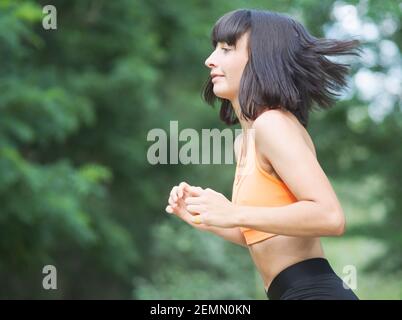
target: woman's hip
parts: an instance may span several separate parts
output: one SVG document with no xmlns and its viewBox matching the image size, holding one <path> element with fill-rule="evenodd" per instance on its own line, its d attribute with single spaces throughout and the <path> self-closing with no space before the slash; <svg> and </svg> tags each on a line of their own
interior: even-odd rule
<svg viewBox="0 0 402 320">
<path fill-rule="evenodd" d="M 267 291 L 267 297 L 271 300 L 333 300 L 358 300 L 358 298 L 354 293 L 333 270 L 326 258 L 318 257 L 301 261 L 286 268 L 279 273 L 272 281 Z"/>
</svg>

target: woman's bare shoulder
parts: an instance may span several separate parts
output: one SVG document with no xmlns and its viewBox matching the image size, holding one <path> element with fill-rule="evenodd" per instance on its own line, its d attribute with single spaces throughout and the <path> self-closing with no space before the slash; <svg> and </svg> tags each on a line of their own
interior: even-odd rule
<svg viewBox="0 0 402 320">
<path fill-rule="evenodd" d="M 265 131 L 264 128 L 271 127 L 278 125 L 282 130 L 292 130 L 296 135 L 300 135 L 311 151 L 316 157 L 316 152 L 315 148 L 314 143 L 309 133 L 303 125 L 299 121 L 291 112 L 277 109 L 273 109 L 263 113 L 254 121 L 253 125 L 253 129 L 261 131 Z"/>
</svg>

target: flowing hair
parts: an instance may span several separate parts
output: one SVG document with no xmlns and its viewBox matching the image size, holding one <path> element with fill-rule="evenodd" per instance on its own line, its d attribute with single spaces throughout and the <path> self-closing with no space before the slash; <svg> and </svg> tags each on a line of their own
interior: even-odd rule
<svg viewBox="0 0 402 320">
<path fill-rule="evenodd" d="M 239 99 L 242 117 L 248 120 L 254 120 L 266 109 L 285 109 L 294 114 L 302 125 L 307 128 L 310 109 L 331 108 L 336 100 L 337 92 L 347 86 L 346 78 L 348 74 L 350 65 L 331 61 L 324 56 L 351 55 L 361 56 L 360 41 L 355 39 L 345 40 L 318 38 L 311 35 L 302 24 L 287 15 L 266 10 L 244 9 L 239 9 L 226 14 L 217 21 L 212 30 L 211 37 L 213 48 L 220 42 L 225 42 L 229 45 L 236 45 L 237 40 L 245 33 L 249 32 L 248 46 L 249 58 L 240 80 Z M 229 125 L 239 123 L 238 119 L 229 100 L 217 97 L 214 93 L 212 80 L 209 76 L 202 93 L 204 100 L 213 107 L 217 99 L 221 102 L 220 113 L 220 119 Z M 314 102 L 319 106 L 316 108 Z"/>
</svg>

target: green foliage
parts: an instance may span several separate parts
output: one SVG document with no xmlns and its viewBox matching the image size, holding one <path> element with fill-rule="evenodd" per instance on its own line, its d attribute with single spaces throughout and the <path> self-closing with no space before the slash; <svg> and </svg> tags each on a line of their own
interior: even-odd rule
<svg viewBox="0 0 402 320">
<path fill-rule="evenodd" d="M 331 13 L 335 1 L 212 1 L 186 0 L 166 1 L 82 1 L 60 0 L 56 2 L 58 26 L 57 30 L 43 30 L 42 23 L 44 1 L 22 1 L 0 0 L 0 282 L 0 298 L 64 298 L 209 299 L 265 299 L 261 279 L 256 274 L 247 251 L 206 233 L 200 233 L 164 212 L 170 188 L 182 181 L 218 190 L 230 198 L 234 167 L 221 165 L 151 166 L 146 159 L 148 146 L 147 133 L 154 128 L 169 130 L 169 121 L 178 120 L 180 129 L 224 128 L 217 115 L 218 110 L 207 107 L 200 97 L 200 90 L 208 74 L 203 62 L 210 52 L 209 34 L 215 20 L 229 10 L 244 7 L 262 8 L 288 13 L 300 19 L 315 36 L 323 36 L 326 28 L 335 21 Z M 328 176 L 339 185 L 336 189 L 348 209 L 347 214 L 351 222 L 344 240 L 332 239 L 326 241 L 329 254 L 340 272 L 344 264 L 353 263 L 363 270 L 361 288 L 371 289 L 376 282 L 380 288 L 379 298 L 402 298 L 396 286 L 402 261 L 400 250 L 401 202 L 400 191 L 402 151 L 399 147 L 401 136 L 400 96 L 390 114 L 380 123 L 372 120 L 367 103 L 353 91 L 351 98 L 339 102 L 336 107 L 324 114 L 313 114 L 310 130 L 317 148 L 319 160 Z M 400 23 L 401 13 L 399 1 L 371 1 L 361 18 L 380 26 L 387 17 Z M 48 264 L 54 264 L 58 271 L 58 290 L 48 291 L 42 288 L 42 267 Z M 400 50 L 402 39 L 400 24 L 394 32 L 380 34 L 380 40 L 392 40 Z M 376 63 L 371 69 L 384 73 L 401 66 Z M 377 56 L 382 53 L 375 42 L 366 44 Z M 366 67 L 363 62 L 352 65 L 354 72 Z M 376 298 L 363 292 L 360 297 Z M 376 251 L 375 255 L 364 255 L 369 251 Z M 360 1 L 354 0 L 350 4 L 359 5 Z"/>
</svg>

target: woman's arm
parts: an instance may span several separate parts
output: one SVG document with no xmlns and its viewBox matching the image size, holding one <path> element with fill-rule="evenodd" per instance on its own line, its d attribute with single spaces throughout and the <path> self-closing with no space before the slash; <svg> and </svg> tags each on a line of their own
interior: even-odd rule
<svg viewBox="0 0 402 320">
<path fill-rule="evenodd" d="M 223 228 L 211 226 L 205 226 L 204 230 L 212 233 L 226 240 L 236 244 L 247 248 L 248 247 L 246 243 L 245 239 L 239 227 L 229 228 Z"/>
<path fill-rule="evenodd" d="M 338 213 L 326 210 L 321 206 L 313 201 L 302 200 L 288 205 L 276 207 L 237 206 L 235 210 L 235 225 L 249 228 L 265 232 L 276 234 L 299 237 L 339 236 L 344 233 L 344 225 L 341 219 L 338 218 Z"/>
<path fill-rule="evenodd" d="M 256 148 L 269 162 L 298 201 L 293 203 L 279 207 L 266 207 L 244 206 L 233 204 L 221 194 L 208 188 L 200 192 L 195 192 L 196 196 L 187 198 L 185 202 L 187 204 L 186 208 L 190 213 L 199 212 L 199 217 L 192 217 L 192 221 L 201 223 L 205 225 L 230 228 L 242 226 L 270 233 L 293 236 L 331 236 L 343 234 L 345 229 L 345 218 L 342 208 L 330 183 L 313 153 L 309 148 L 297 127 L 281 114 L 273 110 L 262 114 L 253 122 Z"/>
<path fill-rule="evenodd" d="M 255 133 L 255 144 L 260 153 L 267 159 L 292 193 L 299 201 L 294 203 L 280 207 L 237 207 L 236 214 L 238 225 L 272 233 L 294 236 L 312 236 L 339 235 L 343 234 L 345 227 L 345 220 L 342 208 L 332 187 L 317 159 L 304 140 L 301 134 L 285 116 L 279 112 L 271 111 L 263 114 L 254 121 L 253 126 Z"/>
</svg>

